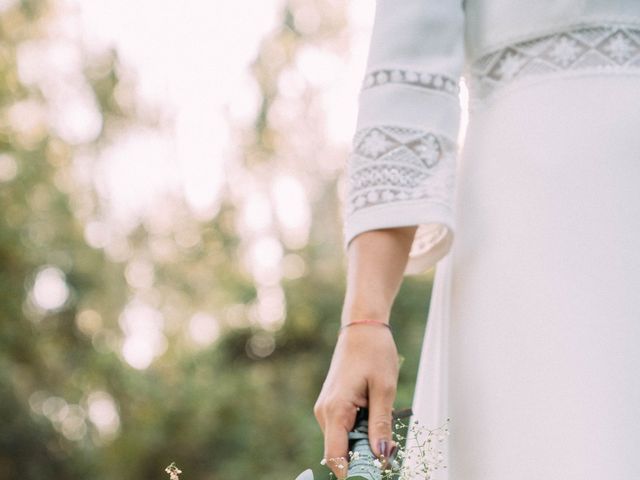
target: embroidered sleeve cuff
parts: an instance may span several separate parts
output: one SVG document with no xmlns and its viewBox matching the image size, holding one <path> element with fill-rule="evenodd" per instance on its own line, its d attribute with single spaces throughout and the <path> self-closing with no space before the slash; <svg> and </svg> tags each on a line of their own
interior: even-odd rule
<svg viewBox="0 0 640 480">
<path fill-rule="evenodd" d="M 453 240 L 454 224 L 453 209 L 456 162 L 456 144 L 450 138 L 420 129 L 387 125 L 359 129 L 354 138 L 354 147 L 348 163 L 348 183 L 346 199 L 344 225 L 344 245 L 345 251 L 353 238 L 364 231 L 378 229 L 414 225 L 418 226 L 405 271 L 406 276 L 424 273 L 437 263 L 449 250 Z"/>
</svg>

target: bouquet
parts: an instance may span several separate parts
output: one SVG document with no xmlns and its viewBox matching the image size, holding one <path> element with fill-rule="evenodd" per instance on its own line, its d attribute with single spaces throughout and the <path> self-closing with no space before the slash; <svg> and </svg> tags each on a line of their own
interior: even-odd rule
<svg viewBox="0 0 640 480">
<path fill-rule="evenodd" d="M 445 424 L 435 429 L 427 429 L 422 427 L 416 419 L 411 426 L 401 420 L 414 414 L 411 409 L 393 410 L 394 428 L 392 435 L 398 446 L 398 450 L 394 458 L 387 459 L 384 463 L 374 455 L 370 447 L 368 437 L 368 408 L 359 408 L 353 429 L 349 434 L 349 462 L 346 480 L 408 480 L 414 478 L 422 478 L 429 480 L 435 470 L 446 467 L 443 462 L 444 458 L 440 445 L 449 433 L 448 424 L 451 419 L 447 418 Z M 307 469 L 298 476 L 295 480 L 314 480 L 312 469 Z M 408 446 L 406 439 L 412 435 L 412 444 Z M 408 463 L 408 468 L 401 470 L 404 462 Z M 334 479 L 335 475 L 331 473 L 330 478 Z M 408 435 L 402 435 L 406 430 Z M 325 464 L 324 459 L 321 464 Z"/>
</svg>

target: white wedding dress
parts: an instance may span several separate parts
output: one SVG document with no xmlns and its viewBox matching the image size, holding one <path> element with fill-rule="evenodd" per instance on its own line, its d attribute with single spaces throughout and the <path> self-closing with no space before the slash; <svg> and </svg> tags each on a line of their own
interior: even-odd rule
<svg viewBox="0 0 640 480">
<path fill-rule="evenodd" d="M 630 480 L 640 471 L 637 442 L 640 437 L 640 213 L 640 2 L 628 0 L 510 1 L 378 0 L 354 146 L 349 162 L 345 223 L 345 246 L 362 231 L 406 225 L 420 225 L 405 273 L 412 276 L 436 268 L 432 295 L 414 397 L 412 427 L 437 429 L 449 419 L 449 435 L 435 436 L 427 459 L 417 456 L 419 438 L 409 437 L 403 478 L 443 480 Z M 461 75 L 470 89 L 469 119 L 463 144 L 455 142 L 459 125 L 458 80 Z"/>
</svg>

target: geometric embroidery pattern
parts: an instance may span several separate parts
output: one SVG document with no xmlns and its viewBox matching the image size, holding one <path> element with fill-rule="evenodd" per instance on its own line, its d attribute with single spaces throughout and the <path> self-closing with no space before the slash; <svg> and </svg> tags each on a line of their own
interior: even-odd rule
<svg viewBox="0 0 640 480">
<path fill-rule="evenodd" d="M 533 75 L 549 74 L 553 72 L 608 67 L 640 67 L 640 29 L 621 25 L 598 25 L 584 26 L 516 43 L 487 54 L 472 63 L 470 67 L 470 91 L 475 98 L 486 98 L 497 88 L 517 78 Z"/>
<path fill-rule="evenodd" d="M 372 127 L 365 127 L 356 132 L 353 139 L 353 147 L 347 163 L 347 184 L 346 213 L 350 214 L 365 208 L 388 203 L 420 199 L 429 199 L 451 207 L 452 203 L 455 177 L 455 142 L 446 137 L 419 129 L 387 125 L 380 125 Z"/>
</svg>

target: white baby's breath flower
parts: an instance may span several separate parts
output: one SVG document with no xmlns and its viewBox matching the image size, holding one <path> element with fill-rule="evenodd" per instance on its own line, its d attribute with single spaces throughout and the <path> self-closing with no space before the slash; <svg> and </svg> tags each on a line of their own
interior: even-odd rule
<svg viewBox="0 0 640 480">
<path fill-rule="evenodd" d="M 179 476 L 182 472 L 176 465 L 173 461 L 170 465 L 165 468 L 165 472 L 169 474 L 170 480 L 179 480 Z"/>
<path fill-rule="evenodd" d="M 450 434 L 448 426 L 451 418 L 447 418 L 444 424 L 434 429 L 428 429 L 416 419 L 409 424 L 403 423 L 401 419 L 396 419 L 394 426 L 395 430 L 405 429 L 406 437 L 396 431 L 392 431 L 392 436 L 397 446 L 397 451 L 393 460 L 384 462 L 377 458 L 365 461 L 381 470 L 381 480 L 410 480 L 416 478 L 420 478 L 424 480 L 432 480 L 435 471 L 448 468 L 445 462 L 444 447 L 443 443 Z M 352 471 L 352 466 L 340 464 L 333 459 L 328 459 L 332 464 L 336 463 L 339 469 L 349 468 L 349 474 L 358 475 L 362 468 L 367 469 L 367 466 L 356 462 L 353 468 L 357 470 Z M 348 451 L 349 464 L 356 459 L 362 462 L 362 457 L 359 451 Z M 327 461 L 323 458 L 320 465 L 326 465 Z M 330 472 L 330 479 L 336 479 L 335 475 Z M 180 480 L 175 477 L 170 480 Z M 345 461 L 345 457 L 340 457 Z"/>
<path fill-rule="evenodd" d="M 442 443 L 449 434 L 448 424 L 451 418 L 447 418 L 445 423 L 440 427 L 433 429 L 428 429 L 422 425 L 416 419 L 408 428 L 407 438 L 414 440 L 407 445 L 401 446 L 398 450 L 396 457 L 402 460 L 403 467 L 397 480 L 407 480 L 415 478 L 421 478 L 425 480 L 430 480 L 435 470 L 448 468 L 444 463 L 445 458 L 442 448 Z M 390 476 L 383 476 L 384 480 L 395 478 Z M 400 421 L 399 421 L 401 427 L 408 427 Z M 391 468 L 395 468 L 393 464 Z"/>
</svg>

